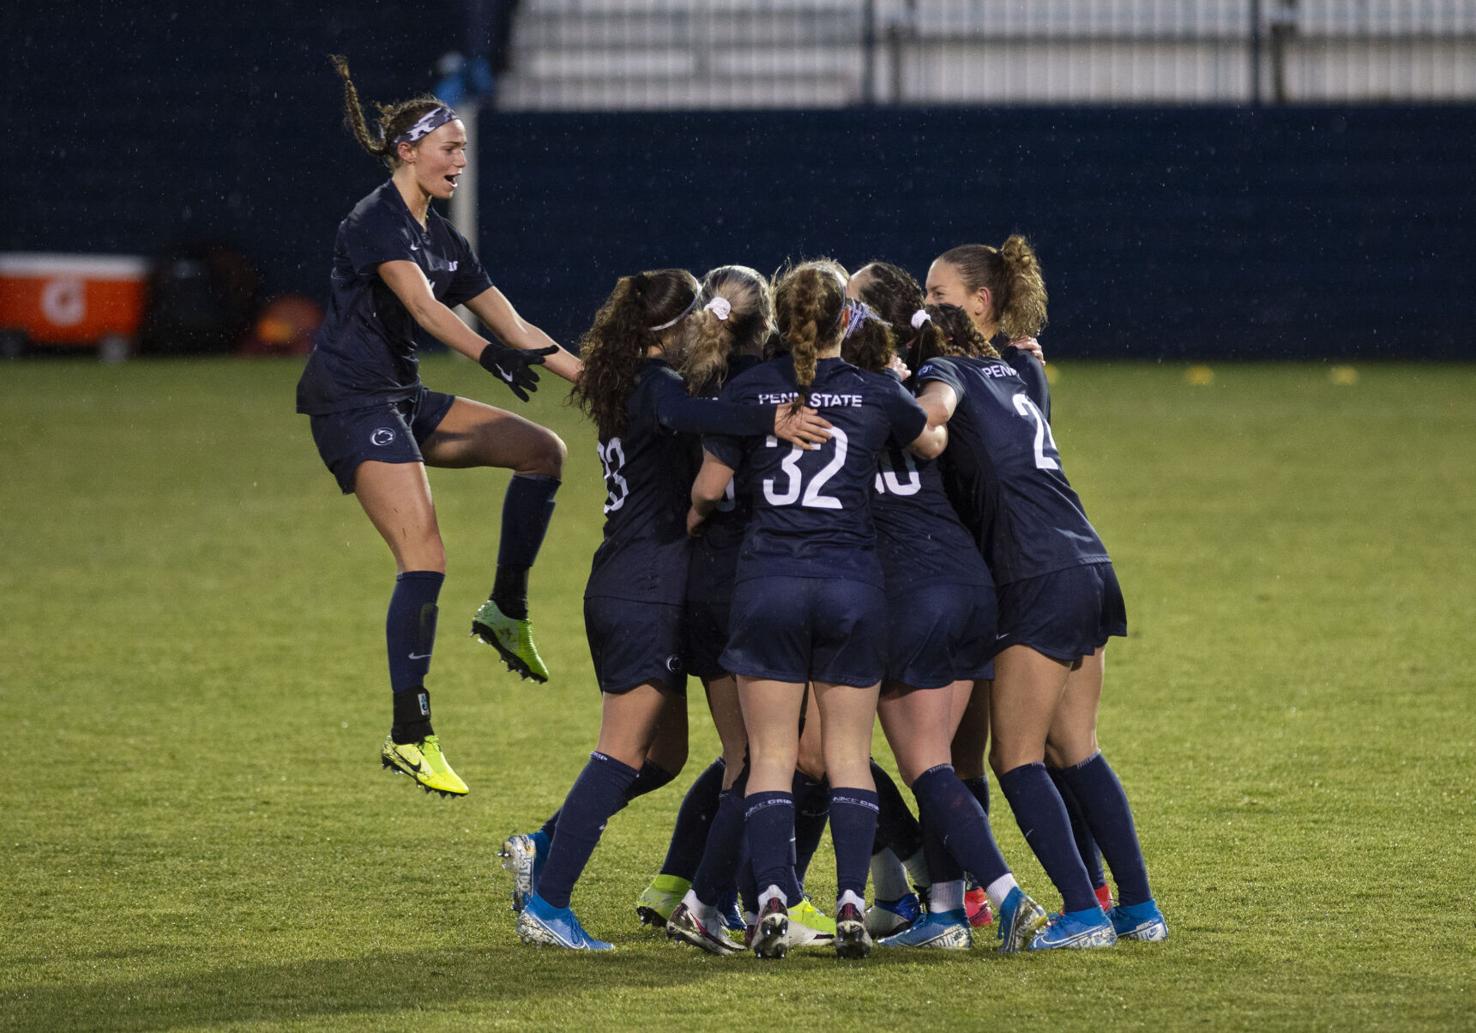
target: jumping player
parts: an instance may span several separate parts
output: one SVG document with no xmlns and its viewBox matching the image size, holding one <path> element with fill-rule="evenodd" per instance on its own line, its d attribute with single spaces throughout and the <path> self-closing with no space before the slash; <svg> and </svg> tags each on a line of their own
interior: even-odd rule
<svg viewBox="0 0 1476 1033">
<path fill-rule="evenodd" d="M 682 433 L 770 434 L 793 442 L 799 451 L 824 442 L 827 424 L 810 410 L 778 405 L 743 405 L 692 397 L 668 361 L 682 335 L 682 322 L 704 305 L 700 284 L 685 270 L 666 269 L 621 278 L 580 343 L 585 369 L 573 397 L 597 425 L 606 490 L 604 541 L 596 553 L 585 595 L 586 631 L 602 696 L 601 726 L 596 750 L 564 800 L 545 859 L 517 920 L 517 933 L 525 942 L 578 950 L 610 950 L 611 944 L 589 937 L 569 907 L 570 892 L 597 844 L 606 822 L 635 796 L 669 780 L 674 771 L 642 786 L 639 779 L 659 730 L 680 709 L 684 737 L 685 673 L 682 652 L 682 603 L 687 581 L 688 544 L 682 517 L 693 468 Z"/>
<path fill-rule="evenodd" d="M 750 770 L 745 800 L 746 838 L 760 893 L 753 948 L 760 957 L 781 957 L 788 951 L 788 887 L 794 883 L 789 846 L 794 827 L 793 776 L 796 764 L 800 711 L 807 681 L 818 700 L 831 795 L 830 822 L 837 862 L 836 951 L 842 957 L 865 957 L 872 945 L 863 920 L 867 862 L 876 827 L 877 799 L 869 768 L 871 733 L 884 663 L 885 604 L 869 499 L 880 453 L 891 443 L 935 457 L 946 443 L 946 434 L 927 433 L 916 402 L 893 377 L 858 370 L 840 358 L 842 341 L 867 317 L 866 309 L 845 299 L 846 273 L 836 262 L 802 263 L 782 275 L 775 290 L 777 321 L 789 354 L 758 366 L 727 384 L 723 397 L 748 404 L 814 404 L 832 423 L 830 443 L 817 453 L 785 448 L 772 436 L 709 436 L 704 443 L 706 456 L 693 488 L 688 527 L 694 531 L 718 507 L 735 475 L 754 506 L 736 574 L 728 642 L 720 662 L 736 675 L 749 744 Z"/>
<path fill-rule="evenodd" d="M 930 359 L 919 369 L 920 399 L 933 426 L 950 428 L 949 465 L 968 507 L 964 516 L 999 586 L 999 630 L 991 712 L 993 734 L 990 761 L 1021 830 L 1063 898 L 1064 910 L 1030 940 L 1030 949 L 1109 947 L 1121 936 L 1150 940 L 1163 939 L 1168 931 L 1150 891 L 1127 797 L 1096 745 L 1095 725 L 1102 684 L 1104 646 L 1110 636 L 1126 634 L 1125 608 L 1110 559 L 1065 476 L 1049 426 L 1016 371 L 1002 360 L 959 307 L 934 305 L 927 311 L 960 355 Z M 1122 903 L 1104 915 L 1075 844 L 1063 799 L 1045 769 L 1047 756 L 1060 767 L 1112 869 Z"/>
<path fill-rule="evenodd" d="M 426 790 L 457 797 L 469 791 L 447 762 L 433 728 L 427 683 L 446 559 L 424 467 L 506 467 L 515 471 L 505 495 L 496 579 L 491 596 L 474 617 L 474 632 L 496 648 L 511 669 L 540 682 L 549 676 L 535 646 L 526 608 L 526 581 L 549 522 L 566 448 L 555 434 L 514 414 L 474 401 L 428 390 L 419 379 L 414 334 L 418 328 L 479 363 L 524 401 L 536 387 L 538 363 L 573 382 L 581 363 L 522 318 L 492 283 L 466 241 L 430 204 L 451 197 L 467 164 L 465 127 L 448 105 L 429 95 L 380 107 L 379 133 L 369 131 L 345 58 L 332 59 L 344 83 L 346 119 L 360 145 L 390 168 L 391 178 L 359 202 L 339 226 L 334 252 L 330 308 L 297 388 L 297 411 L 310 415 L 314 443 L 344 493 L 353 493 L 395 557 L 397 575 L 385 622 L 394 723 L 380 750 L 383 767 L 411 776 Z M 501 341 L 489 341 L 468 328 L 451 310 L 464 303 Z"/>
</svg>

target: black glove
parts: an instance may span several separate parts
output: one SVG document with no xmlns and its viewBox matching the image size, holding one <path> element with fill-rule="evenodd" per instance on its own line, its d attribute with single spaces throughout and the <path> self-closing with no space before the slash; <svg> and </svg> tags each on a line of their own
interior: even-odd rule
<svg viewBox="0 0 1476 1033">
<path fill-rule="evenodd" d="M 479 363 L 489 372 L 505 381 L 516 396 L 523 401 L 529 401 L 529 395 L 537 389 L 538 376 L 530 367 L 543 364 L 545 357 L 558 351 L 557 346 L 526 350 L 511 347 L 492 341 L 484 348 L 479 357 Z"/>
</svg>

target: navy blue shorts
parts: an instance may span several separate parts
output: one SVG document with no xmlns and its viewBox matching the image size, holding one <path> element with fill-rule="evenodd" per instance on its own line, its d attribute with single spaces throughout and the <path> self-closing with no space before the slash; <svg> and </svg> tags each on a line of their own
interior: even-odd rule
<svg viewBox="0 0 1476 1033">
<path fill-rule="evenodd" d="M 684 609 L 684 652 L 687 659 L 689 673 L 707 681 L 722 677 L 730 673 L 722 665 L 721 656 L 727 645 L 731 608 L 731 598 L 719 598 L 688 599 Z"/>
<path fill-rule="evenodd" d="M 1069 568 L 999 587 L 999 635 L 995 643 L 995 654 L 1012 645 L 1024 645 L 1054 659 L 1073 664 L 1105 644 L 1110 636 L 1127 636 L 1125 603 L 1111 562 Z"/>
<path fill-rule="evenodd" d="M 761 577 L 737 583 L 731 605 L 728 645 L 719 659 L 724 669 L 737 675 L 796 683 L 815 681 L 864 687 L 879 683 L 885 671 L 887 606 L 882 588 L 852 580 L 791 577 Z"/>
<path fill-rule="evenodd" d="M 681 605 L 641 602 L 604 597 L 585 597 L 584 614 L 587 638 L 599 687 L 602 693 L 621 694 L 645 683 L 654 683 L 669 692 L 685 694 L 686 686 L 685 662 L 682 651 L 683 609 Z"/>
<path fill-rule="evenodd" d="M 896 594 L 888 594 L 888 652 L 886 681 L 916 688 L 940 688 L 960 680 L 992 680 L 996 631 L 997 603 L 993 585 L 931 584 L 910 587 Z"/>
<path fill-rule="evenodd" d="M 455 396 L 429 390 L 422 385 L 416 398 L 398 402 L 387 402 L 364 408 L 311 417 L 311 431 L 321 457 L 345 494 L 353 493 L 357 468 L 363 462 L 371 460 L 392 463 L 424 462 L 420 446 L 437 428 L 455 400 Z"/>
</svg>

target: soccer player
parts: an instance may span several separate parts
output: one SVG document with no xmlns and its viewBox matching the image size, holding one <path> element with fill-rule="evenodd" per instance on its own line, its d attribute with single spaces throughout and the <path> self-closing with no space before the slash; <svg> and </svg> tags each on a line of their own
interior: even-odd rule
<svg viewBox="0 0 1476 1033">
<path fill-rule="evenodd" d="M 682 322 L 709 303 L 694 277 L 684 270 L 667 269 L 621 277 L 581 341 L 584 371 L 573 396 L 597 426 L 606 491 L 604 539 L 594 558 L 585 596 L 585 626 L 603 705 L 598 744 L 560 809 L 551 843 L 536 875 L 514 863 L 515 897 L 524 901 L 515 926 L 523 942 L 580 950 L 610 950 L 611 944 L 589 937 L 568 905 L 572 889 L 597 844 L 605 823 L 634 797 L 670 780 L 672 772 L 644 770 L 658 730 L 679 711 L 685 734 L 685 668 L 682 640 L 682 605 L 687 583 L 688 543 L 683 518 L 693 465 L 683 433 L 771 434 L 806 449 L 825 441 L 827 423 L 811 410 L 779 405 L 744 405 L 692 397 L 669 362 L 683 333 Z M 504 847 L 513 862 L 528 856 L 528 850 L 510 850 Z"/>
<path fill-rule="evenodd" d="M 1125 607 L 1109 557 L 1066 477 L 1049 426 L 1018 373 L 999 356 L 958 306 L 929 306 L 929 315 L 959 354 L 929 359 L 916 374 L 930 426 L 950 429 L 949 466 L 967 504 L 961 516 L 973 532 L 999 588 L 999 627 L 991 703 L 992 745 L 989 759 L 1021 830 L 1063 898 L 1065 908 L 1030 940 L 1029 949 L 1112 947 L 1119 936 L 1161 940 L 1168 931 L 1151 893 L 1127 798 L 1096 744 L 1095 725 L 1102 684 L 1104 647 L 1109 637 L 1126 634 Z M 1073 838 L 1065 804 L 1044 765 L 1048 757 L 1063 773 L 1117 881 L 1120 902 L 1110 916 L 1103 913 Z M 1018 255 L 1029 245 L 1013 237 L 1001 251 Z"/>
<path fill-rule="evenodd" d="M 311 416 L 311 431 L 321 457 L 345 494 L 352 493 L 391 549 L 398 570 L 385 624 L 394 721 L 381 749 L 381 764 L 444 796 L 463 796 L 469 789 L 447 762 L 434 731 L 427 683 L 446 559 L 424 466 L 511 468 L 514 472 L 505 496 L 496 578 L 491 596 L 474 617 L 474 632 L 497 649 L 510 669 L 541 682 L 549 676 L 533 641 L 526 605 L 526 581 L 548 525 L 566 449 L 555 433 L 509 412 L 430 390 L 419 380 L 415 336 L 419 329 L 478 362 L 524 401 L 536 387 L 539 363 L 573 382 L 581 363 L 522 318 L 491 281 L 466 241 L 430 204 L 451 197 L 467 164 L 465 126 L 446 104 L 429 95 L 381 107 L 378 133 L 369 130 L 345 59 L 332 59 L 344 83 L 346 119 L 360 145 L 388 166 L 391 178 L 360 201 L 339 225 L 334 251 L 329 310 L 297 387 L 297 411 Z M 501 341 L 488 341 L 461 322 L 451 308 L 464 303 Z"/>
<path fill-rule="evenodd" d="M 792 783 L 798 749 L 798 724 L 807 682 L 819 705 L 826 770 L 831 783 L 830 824 L 836 850 L 838 893 L 834 945 L 840 957 L 865 957 L 872 945 L 863 920 L 867 862 L 876 827 L 877 799 L 869 768 L 871 733 L 884 663 L 885 603 L 869 500 L 880 454 L 891 443 L 934 457 L 946 443 L 946 433 L 927 433 L 917 403 L 894 378 L 860 370 L 840 359 L 842 341 L 866 319 L 866 309 L 845 299 L 847 273 L 836 263 L 826 260 L 800 264 L 781 275 L 775 290 L 777 324 L 790 353 L 758 366 L 727 384 L 722 397 L 747 404 L 812 404 L 831 421 L 831 438 L 822 450 L 784 448 L 773 436 L 710 435 L 704 440 L 705 458 L 693 488 L 688 527 L 694 531 L 714 512 L 735 476 L 754 507 L 736 573 L 728 641 L 720 663 L 736 675 L 749 746 L 750 770 L 745 799 L 746 838 L 760 893 L 753 948 L 760 957 L 781 957 L 788 951 L 788 905 L 794 898 L 795 882 L 789 846 L 794 827 Z"/>
<path fill-rule="evenodd" d="M 1000 247 L 970 243 L 949 249 L 931 263 L 927 276 L 926 298 L 932 303 L 956 305 L 964 310 L 973 326 L 986 341 L 999 340 L 1000 355 L 1019 373 L 1027 393 L 1049 425 L 1051 417 L 1050 394 L 1042 363 L 1044 359 L 1036 338 L 1047 322 L 1048 297 L 1041 268 L 1034 251 L 1022 237 L 1012 236 Z M 984 774 L 984 759 L 988 738 L 988 684 L 981 684 L 965 713 L 954 742 L 954 762 L 983 807 L 988 810 L 987 781 Z M 1048 772 L 1066 804 L 1078 850 L 1104 910 L 1113 905 L 1097 846 L 1074 795 L 1056 766 L 1048 766 Z"/>
<path fill-rule="evenodd" d="M 971 924 L 964 908 L 964 870 L 971 872 L 1002 917 L 997 932 L 1003 951 L 1018 951 L 1045 920 L 1045 912 L 1021 890 L 994 841 L 986 814 L 951 765 L 951 741 L 976 682 L 991 679 L 997 607 L 993 580 L 983 558 L 948 500 L 938 463 L 891 448 L 883 454 L 872 503 L 889 605 L 887 670 L 877 711 L 903 778 L 920 803 L 930 880 L 928 914 L 908 927 L 880 941 L 883 945 L 967 949 L 972 945 Z M 894 337 L 906 333 L 907 351 L 917 358 L 946 352 L 946 341 L 921 310 L 922 291 L 909 274 L 895 266 L 874 261 L 851 277 L 849 293 L 875 307 Z M 848 348 L 842 354 L 863 368 L 878 368 L 890 358 L 886 351 Z"/>
</svg>

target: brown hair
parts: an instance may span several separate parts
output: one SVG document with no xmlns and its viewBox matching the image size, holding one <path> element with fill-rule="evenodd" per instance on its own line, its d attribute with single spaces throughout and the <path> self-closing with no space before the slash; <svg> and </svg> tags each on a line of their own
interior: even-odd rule
<svg viewBox="0 0 1476 1033">
<path fill-rule="evenodd" d="M 912 326 L 913 315 L 924 307 L 926 294 L 922 286 L 905 269 L 880 260 L 870 262 L 854 274 L 852 282 L 859 282 L 857 293 L 890 327 L 900 351 L 905 351 L 904 360 L 915 370 L 930 358 L 949 353 L 941 332 L 930 320 L 917 329 Z"/>
<path fill-rule="evenodd" d="M 680 269 L 662 269 L 620 278 L 580 341 L 579 350 L 584 369 L 569 398 L 594 421 L 602 439 L 623 434 L 627 417 L 626 406 L 640 368 L 650 348 L 663 343 L 657 331 L 650 329 L 678 318 L 690 307 L 701 289 L 690 272 Z"/>
<path fill-rule="evenodd" d="M 347 59 L 342 55 L 329 55 L 329 59 L 344 83 L 345 107 L 345 124 L 362 148 L 370 154 L 380 158 L 388 168 L 393 169 L 401 164 L 395 139 L 410 129 L 422 116 L 438 107 L 450 107 L 433 95 L 423 95 L 388 105 L 377 103 L 379 132 L 375 136 L 368 127 L 358 92 L 350 76 Z"/>
<path fill-rule="evenodd" d="M 801 405 L 815 377 L 818 351 L 836 341 L 841 334 L 841 319 L 845 302 L 845 285 L 849 275 L 840 264 L 829 258 L 803 262 L 776 274 L 774 292 L 777 327 L 784 343 L 793 358 L 797 386 L 801 393 L 795 408 Z"/>
<path fill-rule="evenodd" d="M 720 319 L 712 309 L 704 307 L 684 321 L 677 367 L 693 393 L 709 393 L 723 381 L 731 358 L 740 355 L 762 355 L 766 343 L 775 330 L 774 304 L 770 285 L 760 273 L 748 266 L 726 265 L 709 271 L 700 282 L 704 299 L 723 298 L 732 308 L 726 320 Z"/>
<path fill-rule="evenodd" d="M 992 358 L 999 359 L 999 353 L 977 328 L 965 310 L 958 306 L 944 304 L 928 305 L 926 309 L 933 327 L 938 331 L 937 340 L 940 355 L 947 356 L 955 355 Z"/>
<path fill-rule="evenodd" d="M 1010 235 L 999 248 L 979 244 L 961 245 L 945 252 L 937 259 L 957 268 L 966 289 L 972 292 L 984 286 L 992 295 L 990 318 L 1010 340 L 1038 335 L 1047 323 L 1047 294 L 1038 258 L 1028 242 L 1022 235 Z"/>
</svg>

